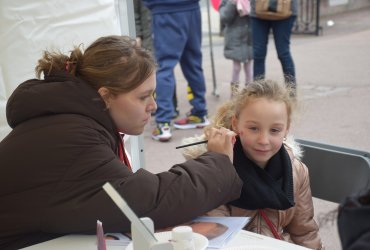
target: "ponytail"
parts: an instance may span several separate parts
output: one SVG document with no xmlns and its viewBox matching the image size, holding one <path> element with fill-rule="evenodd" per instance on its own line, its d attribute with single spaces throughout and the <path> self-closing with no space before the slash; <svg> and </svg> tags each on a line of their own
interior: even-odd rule
<svg viewBox="0 0 370 250">
<path fill-rule="evenodd" d="M 40 79 L 42 74 L 46 76 L 50 75 L 52 71 L 65 71 L 73 75 L 78 76 L 78 69 L 81 64 L 83 58 L 83 54 L 80 48 L 76 46 L 71 52 L 69 57 L 60 52 L 54 52 L 44 51 L 42 58 L 38 60 L 38 64 L 35 69 L 37 78 Z"/>
</svg>

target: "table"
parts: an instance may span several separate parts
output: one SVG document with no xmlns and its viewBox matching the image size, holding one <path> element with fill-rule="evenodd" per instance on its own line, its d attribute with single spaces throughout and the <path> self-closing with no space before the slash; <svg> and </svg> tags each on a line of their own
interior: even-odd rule
<svg viewBox="0 0 370 250">
<path fill-rule="evenodd" d="M 272 238 L 247 231 L 241 230 L 222 250 L 307 250 L 307 248 Z M 23 249 L 28 250 L 66 250 L 64 249 L 73 250 L 96 250 L 97 248 L 95 235 L 68 235 L 28 247 Z M 107 246 L 107 250 L 124 250 L 126 246 Z"/>
</svg>

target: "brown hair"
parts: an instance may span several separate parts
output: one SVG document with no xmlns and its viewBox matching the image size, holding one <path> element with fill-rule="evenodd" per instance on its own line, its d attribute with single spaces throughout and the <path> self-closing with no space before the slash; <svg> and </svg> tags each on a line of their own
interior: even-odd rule
<svg viewBox="0 0 370 250">
<path fill-rule="evenodd" d="M 68 57 L 60 52 L 52 52 L 44 51 L 43 57 L 39 61 L 35 69 L 37 77 L 40 78 L 41 74 L 48 76 L 54 71 L 65 71 L 83 80 L 97 90 L 101 87 L 106 87 L 112 94 L 125 93 L 134 89 L 147 79 L 155 71 L 156 65 L 153 57 L 150 52 L 138 46 L 135 40 L 125 36 L 106 36 L 98 39 L 94 42 L 82 53 L 80 46 L 75 46 Z"/>
<path fill-rule="evenodd" d="M 281 101 L 285 103 L 287 108 L 288 118 L 288 124 L 290 124 L 292 119 L 292 115 L 293 111 L 296 106 L 296 99 L 294 96 L 295 90 L 285 85 L 279 83 L 275 81 L 271 80 L 259 79 L 261 80 L 256 80 L 246 85 L 246 87 L 238 93 L 237 93 L 235 97 L 221 106 L 214 117 L 211 126 L 214 127 L 224 127 L 232 130 L 231 120 L 234 115 L 237 119 L 239 116 L 241 111 L 248 103 L 252 98 L 265 98 L 276 101 Z"/>
</svg>

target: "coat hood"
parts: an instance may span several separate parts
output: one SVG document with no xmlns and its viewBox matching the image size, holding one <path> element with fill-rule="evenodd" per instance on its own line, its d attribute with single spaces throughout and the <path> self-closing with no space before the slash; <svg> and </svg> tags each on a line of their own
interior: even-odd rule
<svg viewBox="0 0 370 250">
<path fill-rule="evenodd" d="M 103 100 L 100 96 L 97 91 L 81 80 L 71 75 L 61 72 L 56 72 L 49 76 L 45 77 L 45 80 L 31 79 L 19 85 L 12 94 L 7 102 L 6 111 L 7 120 L 10 127 L 14 128 L 20 124 L 34 118 L 59 114 L 77 114 L 85 116 L 95 120 L 103 126 L 109 131 L 115 131 L 114 126 L 112 121 L 106 108 Z"/>
</svg>

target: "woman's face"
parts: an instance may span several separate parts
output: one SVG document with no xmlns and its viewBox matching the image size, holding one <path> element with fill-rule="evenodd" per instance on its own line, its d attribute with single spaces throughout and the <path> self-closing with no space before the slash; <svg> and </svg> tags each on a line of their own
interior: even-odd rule
<svg viewBox="0 0 370 250">
<path fill-rule="evenodd" d="M 248 158 L 255 162 L 260 167 L 264 168 L 271 157 L 277 153 L 281 147 L 285 136 L 287 135 L 289 127 L 288 122 L 288 116 L 286 104 L 283 102 L 271 100 L 264 98 L 252 98 L 241 111 L 238 118 L 234 117 L 232 121 L 233 128 L 239 135 L 244 152 Z"/>
<path fill-rule="evenodd" d="M 136 88 L 128 93 L 124 93 L 116 95 L 109 95 L 104 98 L 103 87 L 97 91 L 101 94 L 105 101 L 108 109 L 113 120 L 119 131 L 125 134 L 134 135 L 138 135 L 142 133 L 144 129 L 144 127 L 149 121 L 152 112 L 156 110 L 157 106 L 153 97 L 153 95 L 156 85 L 156 78 L 154 73 L 140 85 Z"/>
</svg>

